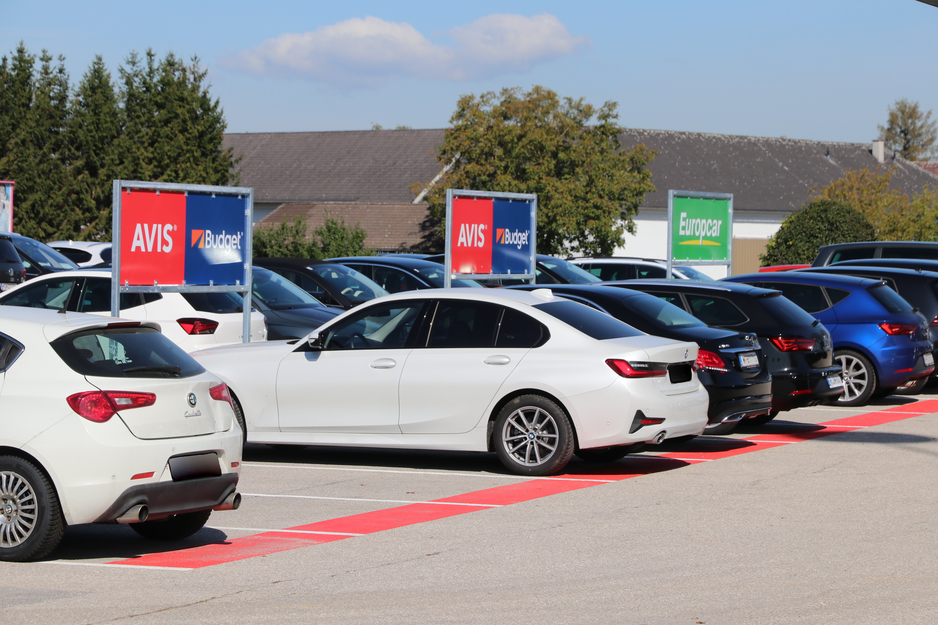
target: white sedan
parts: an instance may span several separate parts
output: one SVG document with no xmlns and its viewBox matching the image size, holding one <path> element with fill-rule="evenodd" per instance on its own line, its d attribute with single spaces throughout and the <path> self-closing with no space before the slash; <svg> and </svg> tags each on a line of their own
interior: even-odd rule
<svg viewBox="0 0 938 625">
<path fill-rule="evenodd" d="M 190 351 L 216 345 L 241 342 L 243 334 L 242 298 L 238 294 L 226 292 L 168 293 L 125 293 L 120 296 L 120 316 L 127 319 L 152 321 L 160 324 L 162 332 L 171 340 L 185 350 Z M 106 315 L 111 315 L 111 270 L 86 269 L 57 272 L 34 278 L 0 295 L 0 305 L 41 308 Z M 266 321 L 261 312 L 251 311 L 251 341 L 264 341 L 267 337 Z"/>
<path fill-rule="evenodd" d="M 0 306 L 0 560 L 20 561 L 40 558 L 54 550 L 68 525 L 91 523 L 130 523 L 144 538 L 180 539 L 200 530 L 213 510 L 237 509 L 242 437 L 225 384 L 208 372 L 150 324 L 81 314 Z"/>
<path fill-rule="evenodd" d="M 559 472 L 575 453 L 585 460 L 615 460 L 640 444 L 701 434 L 707 422 L 708 397 L 693 368 L 698 345 L 646 335 L 609 316 L 575 302 L 554 297 L 548 289 L 531 292 L 469 289 L 409 291 L 381 298 L 344 313 L 300 342 L 273 342 L 214 348 L 192 353 L 193 357 L 228 383 L 237 412 L 243 414 L 247 442 L 412 448 L 417 449 L 495 451 L 505 466 L 520 474 L 543 475 Z"/>
</svg>

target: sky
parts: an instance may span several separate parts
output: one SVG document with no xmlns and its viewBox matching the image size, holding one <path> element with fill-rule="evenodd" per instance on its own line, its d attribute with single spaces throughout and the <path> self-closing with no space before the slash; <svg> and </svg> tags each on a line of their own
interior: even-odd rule
<svg viewBox="0 0 938 625">
<path fill-rule="evenodd" d="M 99 54 L 115 79 L 128 54 L 152 49 L 160 58 L 171 52 L 188 60 L 195 55 L 207 71 L 210 93 L 221 102 L 229 132 L 274 132 L 364 130 L 374 127 L 446 128 L 460 96 L 538 85 L 597 106 L 609 101 L 618 103 L 619 122 L 623 127 L 863 143 L 875 139 L 891 105 L 901 97 L 916 102 L 938 120 L 938 8 L 915 0 L 791 0 L 775 2 L 731 0 L 505 1 L 475 0 L 471 2 L 267 0 L 263 1 L 162 0 L 158 2 L 47 0 L 41 4 L 0 0 L 0 53 L 10 56 L 21 40 L 30 52 L 62 55 L 74 86 Z"/>
</svg>

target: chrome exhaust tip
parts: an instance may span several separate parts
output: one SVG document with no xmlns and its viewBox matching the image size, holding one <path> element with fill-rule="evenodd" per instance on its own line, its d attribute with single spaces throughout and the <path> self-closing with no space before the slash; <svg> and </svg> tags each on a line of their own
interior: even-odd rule
<svg viewBox="0 0 938 625">
<path fill-rule="evenodd" d="M 227 497 L 222 503 L 214 507 L 213 510 L 218 511 L 236 510 L 240 507 L 241 501 L 241 497 L 240 493 L 234 492 Z"/>
<path fill-rule="evenodd" d="M 115 520 L 120 524 L 141 523 L 147 520 L 149 514 L 147 505 L 139 504 L 129 509 L 122 515 Z"/>
<path fill-rule="evenodd" d="M 666 431 L 660 431 L 654 438 L 651 442 L 656 445 L 661 444 L 665 439 L 667 434 Z"/>
</svg>

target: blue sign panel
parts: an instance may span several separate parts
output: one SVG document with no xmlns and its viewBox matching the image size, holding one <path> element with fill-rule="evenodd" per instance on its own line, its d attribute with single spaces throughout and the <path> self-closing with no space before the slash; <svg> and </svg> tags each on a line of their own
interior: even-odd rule
<svg viewBox="0 0 938 625">
<path fill-rule="evenodd" d="M 532 206 L 530 202 L 515 200 L 493 199 L 493 230 L 491 274 L 526 274 L 530 272 L 534 250 L 534 243 L 531 230 L 532 220 Z"/>
<path fill-rule="evenodd" d="M 186 225 L 185 280 L 187 285 L 233 285 L 243 282 L 245 258 L 250 251 L 246 250 L 245 225 L 245 199 L 234 195 L 216 195 L 190 192 L 186 199 Z"/>
</svg>

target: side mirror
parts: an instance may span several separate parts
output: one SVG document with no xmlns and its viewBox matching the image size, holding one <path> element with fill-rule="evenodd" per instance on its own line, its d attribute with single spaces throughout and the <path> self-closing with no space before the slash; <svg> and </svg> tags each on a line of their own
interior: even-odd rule
<svg viewBox="0 0 938 625">
<path fill-rule="evenodd" d="M 321 351 L 323 347 L 325 340 L 324 333 L 316 332 L 317 333 L 312 333 L 308 336 L 307 341 L 308 345 L 311 350 L 317 351 Z"/>
</svg>

